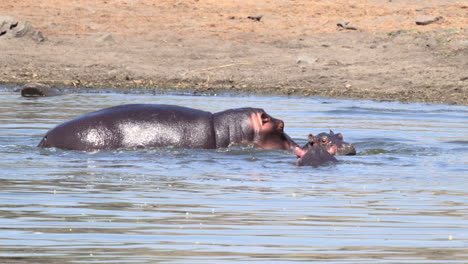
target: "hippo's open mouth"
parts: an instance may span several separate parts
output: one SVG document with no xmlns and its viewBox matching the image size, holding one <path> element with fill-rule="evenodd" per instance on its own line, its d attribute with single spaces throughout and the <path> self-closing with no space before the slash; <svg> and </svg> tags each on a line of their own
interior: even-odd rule
<svg viewBox="0 0 468 264">
<path fill-rule="evenodd" d="M 297 159 L 297 161 L 299 161 L 305 156 L 308 151 L 308 149 L 302 149 L 301 147 L 297 146 L 295 146 L 294 149 L 294 154 L 296 155 Z M 326 150 L 329 154 L 333 155 L 336 155 L 337 151 L 337 146 L 333 144 L 327 148 Z"/>
<path fill-rule="evenodd" d="M 298 146 L 295 146 L 294 149 L 294 153 L 296 156 L 298 160 L 302 159 L 302 158 L 306 153 L 308 151 L 304 150 Z"/>
</svg>

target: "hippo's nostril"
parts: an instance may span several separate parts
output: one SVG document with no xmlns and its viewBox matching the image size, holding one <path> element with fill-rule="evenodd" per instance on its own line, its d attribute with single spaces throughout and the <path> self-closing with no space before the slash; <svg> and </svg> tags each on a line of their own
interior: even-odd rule
<svg viewBox="0 0 468 264">
<path fill-rule="evenodd" d="M 280 120 L 279 122 L 278 120 L 278 129 L 281 131 L 283 131 L 284 127 L 284 122 Z"/>
<path fill-rule="evenodd" d="M 338 155 L 356 155 L 356 151 L 355 147 L 351 144 L 342 144 L 341 147 L 338 148 Z"/>
</svg>

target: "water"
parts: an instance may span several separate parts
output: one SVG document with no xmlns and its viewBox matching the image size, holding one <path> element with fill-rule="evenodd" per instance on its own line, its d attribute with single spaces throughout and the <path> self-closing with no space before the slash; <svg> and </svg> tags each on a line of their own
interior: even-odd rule
<svg viewBox="0 0 468 264">
<path fill-rule="evenodd" d="M 457 106 L 281 97 L 249 97 L 98 93 L 74 93 L 59 97 L 34 99 L 22 98 L 11 89 L 0 88 L 0 263 L 306 263 L 468 263 L 468 107 Z M 242 147 L 214 150 L 153 149 L 108 151 L 91 153 L 36 148 L 37 144 L 47 130 L 64 121 L 84 113 L 124 103 L 157 103 L 182 105 L 214 112 L 243 106 L 262 107 L 272 116 L 285 120 L 287 132 L 299 143 L 304 143 L 308 133 L 318 133 L 330 129 L 343 133 L 346 140 L 355 144 L 359 155 L 340 157 L 338 164 L 316 168 L 295 166 L 295 156 L 289 151 L 269 151 Z"/>
</svg>

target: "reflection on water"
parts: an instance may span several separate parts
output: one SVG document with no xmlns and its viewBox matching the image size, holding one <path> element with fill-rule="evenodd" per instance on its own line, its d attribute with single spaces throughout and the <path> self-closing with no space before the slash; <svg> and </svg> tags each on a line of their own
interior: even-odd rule
<svg viewBox="0 0 468 264">
<path fill-rule="evenodd" d="M 439 105 L 384 103 L 324 99 L 269 97 L 241 97 L 100 93 L 74 93 L 59 97 L 35 99 L 22 98 L 10 89 L 0 89 L 0 263 L 237 263 L 241 262 L 274 263 L 324 262 L 329 263 L 466 263 L 468 256 L 468 209 L 467 170 L 468 136 L 467 107 Z M 317 168 L 295 166 L 292 152 L 259 150 L 246 147 L 212 150 L 157 149 L 108 151 L 91 153 L 36 148 L 43 133 L 57 124 L 81 114 L 107 107 L 126 103 L 157 103 L 182 105 L 215 112 L 230 108 L 249 106 L 264 108 L 270 114 L 285 121 L 287 132 L 299 143 L 305 143 L 307 133 L 318 133 L 330 129 L 343 133 L 347 141 L 355 143 L 359 155 L 340 157 L 338 164 Z"/>
</svg>

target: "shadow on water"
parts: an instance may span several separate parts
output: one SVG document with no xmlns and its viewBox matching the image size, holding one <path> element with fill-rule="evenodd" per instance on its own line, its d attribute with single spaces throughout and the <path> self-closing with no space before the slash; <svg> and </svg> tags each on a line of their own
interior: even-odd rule
<svg viewBox="0 0 468 264">
<path fill-rule="evenodd" d="M 468 192 L 466 188 L 467 145 L 468 125 L 466 119 L 467 107 L 438 105 L 387 103 L 310 98 L 207 96 L 178 95 L 140 92 L 120 93 L 111 92 L 85 93 L 66 91 L 66 95 L 52 98 L 24 99 L 11 89 L 0 88 L 0 247 L 0 263 L 233 263 L 245 262 L 272 263 L 466 263 L 468 243 Z M 40 149 L 35 147 L 47 130 L 64 121 L 84 113 L 124 103 L 157 103 L 182 105 L 214 112 L 237 107 L 250 106 L 263 108 L 273 116 L 285 120 L 287 132 L 300 144 L 305 143 L 307 134 L 331 130 L 345 134 L 345 140 L 355 144 L 359 155 L 338 157 L 339 163 L 318 168 L 296 167 L 293 152 L 262 150 L 246 147 L 212 150 L 166 149 L 127 149 L 89 153 L 56 149 Z"/>
</svg>

